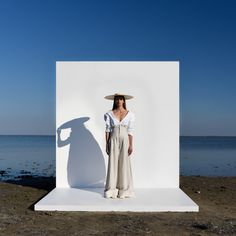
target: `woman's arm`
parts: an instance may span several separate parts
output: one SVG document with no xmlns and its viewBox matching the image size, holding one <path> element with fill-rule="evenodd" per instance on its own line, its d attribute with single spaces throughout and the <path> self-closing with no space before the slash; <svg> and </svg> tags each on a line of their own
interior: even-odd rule
<svg viewBox="0 0 236 236">
<path fill-rule="evenodd" d="M 131 146 L 132 148 L 133 144 L 133 136 L 129 134 L 128 136 L 129 138 L 129 146 Z"/>
<path fill-rule="evenodd" d="M 109 144 L 110 132 L 105 132 L 106 148 L 106 152 L 109 156 L 109 150 L 110 152 L 109 148 Z"/>
<path fill-rule="evenodd" d="M 128 125 L 128 132 L 129 142 L 128 155 L 132 155 L 131 154 L 133 150 L 133 135 L 134 125 L 135 117 L 134 113 L 131 113 L 132 115 L 130 118 Z"/>
<path fill-rule="evenodd" d="M 109 141 L 111 129 L 110 118 L 108 114 L 106 112 L 104 115 L 104 119 L 106 123 L 104 124 L 106 125 L 105 134 L 106 148 L 106 152 L 109 156 Z"/>
<path fill-rule="evenodd" d="M 129 134 L 128 136 L 129 138 L 129 142 L 128 155 L 132 155 L 131 154 L 133 150 L 133 136 Z"/>
<path fill-rule="evenodd" d="M 108 143 L 110 135 L 110 132 L 105 132 L 105 136 L 106 144 Z"/>
</svg>

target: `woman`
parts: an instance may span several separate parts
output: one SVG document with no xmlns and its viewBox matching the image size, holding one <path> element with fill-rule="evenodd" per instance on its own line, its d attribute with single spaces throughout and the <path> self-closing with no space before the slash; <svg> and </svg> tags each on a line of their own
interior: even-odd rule
<svg viewBox="0 0 236 236">
<path fill-rule="evenodd" d="M 113 100 L 113 109 L 108 111 L 104 115 L 104 119 L 106 123 L 106 129 L 105 133 L 106 143 L 106 151 L 109 156 L 108 164 L 108 168 L 105 187 L 104 194 L 104 198 L 116 198 L 135 197 L 133 186 L 132 171 L 131 167 L 130 156 L 133 150 L 133 132 L 135 117 L 134 113 L 126 109 L 126 99 L 130 99 L 134 97 L 133 96 L 121 94 L 116 93 L 116 94 L 107 96 L 104 98 L 108 99 Z"/>
</svg>

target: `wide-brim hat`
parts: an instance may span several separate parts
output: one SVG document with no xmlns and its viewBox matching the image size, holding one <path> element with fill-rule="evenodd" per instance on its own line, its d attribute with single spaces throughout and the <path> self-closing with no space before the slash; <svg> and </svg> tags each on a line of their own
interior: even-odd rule
<svg viewBox="0 0 236 236">
<path fill-rule="evenodd" d="M 115 96 L 124 96 L 124 97 L 126 100 L 129 99 L 135 98 L 133 96 L 125 94 L 117 93 L 113 94 L 115 95 L 108 95 L 104 97 L 105 99 L 114 100 Z"/>
</svg>

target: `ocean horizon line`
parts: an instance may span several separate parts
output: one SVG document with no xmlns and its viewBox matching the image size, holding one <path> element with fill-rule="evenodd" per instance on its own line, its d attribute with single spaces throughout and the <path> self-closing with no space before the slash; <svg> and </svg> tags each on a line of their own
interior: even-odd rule
<svg viewBox="0 0 236 236">
<path fill-rule="evenodd" d="M 181 135 L 178 137 L 236 137 L 236 135 Z M 0 136 L 56 136 L 56 134 L 0 134 Z"/>
</svg>

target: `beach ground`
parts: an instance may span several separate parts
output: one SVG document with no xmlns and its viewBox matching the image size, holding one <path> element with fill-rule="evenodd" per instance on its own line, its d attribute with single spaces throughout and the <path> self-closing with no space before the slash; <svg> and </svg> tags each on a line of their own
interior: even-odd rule
<svg viewBox="0 0 236 236">
<path fill-rule="evenodd" d="M 0 205 L 0 235 L 18 235 L 30 236 L 35 235 L 51 235 L 49 236 L 71 235 L 154 235 L 236 235 L 236 177 L 214 177 L 192 176 L 180 176 L 180 188 L 199 205 L 199 212 L 169 212 L 143 213 L 139 212 L 135 213 L 129 212 L 69 212 L 47 211 L 34 211 L 34 204 L 36 203 L 55 187 L 55 178 L 25 178 L 19 181 L 7 182 L 0 182 L 0 194 L 1 198 Z"/>
</svg>

